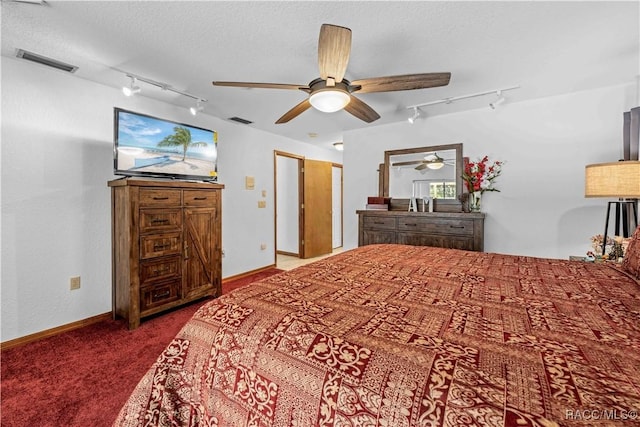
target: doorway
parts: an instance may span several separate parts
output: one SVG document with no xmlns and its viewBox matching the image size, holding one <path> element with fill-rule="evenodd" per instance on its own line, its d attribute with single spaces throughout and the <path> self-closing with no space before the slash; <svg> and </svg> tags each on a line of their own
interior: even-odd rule
<svg viewBox="0 0 640 427">
<path fill-rule="evenodd" d="M 302 176 L 304 157 L 282 152 L 275 151 L 275 231 L 276 253 L 301 258 L 303 249 L 302 244 L 303 229 L 302 206 L 303 195 L 302 188 Z"/>
<path fill-rule="evenodd" d="M 343 227 L 342 204 L 342 165 L 324 161 L 310 160 L 301 156 L 275 150 L 274 154 L 275 212 L 275 244 L 276 266 L 279 259 L 288 258 L 308 259 L 332 254 L 333 250 L 342 246 Z"/>
</svg>

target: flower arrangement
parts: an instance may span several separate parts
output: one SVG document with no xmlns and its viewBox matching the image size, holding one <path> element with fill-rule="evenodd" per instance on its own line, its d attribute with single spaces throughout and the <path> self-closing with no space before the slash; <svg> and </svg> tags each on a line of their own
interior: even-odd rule
<svg viewBox="0 0 640 427">
<path fill-rule="evenodd" d="M 594 249 L 598 248 L 602 249 L 604 238 L 603 234 L 598 234 L 591 237 L 591 242 L 592 246 Z M 611 236 L 607 236 L 607 241 L 606 246 L 612 245 L 614 244 L 614 240 Z"/>
<path fill-rule="evenodd" d="M 631 240 L 631 238 L 624 238 L 620 236 L 607 236 L 605 248 L 605 253 L 603 253 L 603 246 L 604 238 L 602 234 L 591 236 L 591 240 L 593 251 L 588 251 L 586 255 L 595 257 L 596 260 L 602 259 L 603 260 L 611 260 L 618 261 L 622 259 Z"/>
<path fill-rule="evenodd" d="M 468 191 L 471 192 L 500 191 L 494 187 L 494 180 L 501 174 L 503 162 L 501 161 L 495 161 L 490 165 L 488 156 L 484 156 L 482 159 L 476 162 L 470 162 L 466 163 L 463 172 L 462 177 L 466 184 Z"/>
</svg>

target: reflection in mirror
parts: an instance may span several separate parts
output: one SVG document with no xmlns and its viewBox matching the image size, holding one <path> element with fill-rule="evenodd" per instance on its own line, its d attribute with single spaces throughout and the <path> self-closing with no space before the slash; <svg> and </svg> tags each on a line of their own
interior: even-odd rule
<svg viewBox="0 0 640 427">
<path fill-rule="evenodd" d="M 458 198 L 463 191 L 461 175 L 463 162 L 462 155 L 462 144 L 449 144 L 444 145 L 385 151 L 385 158 L 382 191 L 382 196 L 400 199 L 431 197 L 445 203 L 459 204 Z"/>
<path fill-rule="evenodd" d="M 455 150 L 445 150 L 437 152 L 427 152 L 398 155 L 390 157 L 389 184 L 389 193 L 398 198 L 418 197 L 419 198 L 428 197 L 442 199 L 456 199 L 456 173 L 455 168 L 456 154 Z"/>
</svg>

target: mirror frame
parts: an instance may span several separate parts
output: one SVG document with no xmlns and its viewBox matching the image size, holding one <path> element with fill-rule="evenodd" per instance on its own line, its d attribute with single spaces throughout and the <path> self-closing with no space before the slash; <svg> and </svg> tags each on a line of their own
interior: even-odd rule
<svg viewBox="0 0 640 427">
<path fill-rule="evenodd" d="M 384 152 L 384 159 L 382 179 L 382 184 L 379 188 L 381 197 L 389 197 L 389 182 L 390 156 L 397 155 L 412 154 L 425 152 L 426 153 L 449 150 L 455 150 L 456 154 L 456 160 L 455 164 L 456 172 L 456 196 L 455 203 L 460 204 L 460 196 L 464 193 L 462 175 L 464 162 L 462 152 L 463 143 L 450 144 L 431 146 L 392 150 L 388 150 Z M 450 199 L 439 199 L 437 200 L 449 202 Z"/>
</svg>

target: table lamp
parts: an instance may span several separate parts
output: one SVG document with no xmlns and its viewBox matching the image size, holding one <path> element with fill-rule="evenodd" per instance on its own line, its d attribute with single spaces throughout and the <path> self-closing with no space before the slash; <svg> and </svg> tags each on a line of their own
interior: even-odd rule
<svg viewBox="0 0 640 427">
<path fill-rule="evenodd" d="M 606 217 L 602 251 L 605 252 L 611 207 L 615 204 L 616 226 L 616 234 L 620 233 L 620 220 L 622 216 L 623 232 L 623 237 L 628 237 L 630 234 L 628 216 L 628 206 L 631 206 L 636 227 L 638 226 L 637 211 L 637 200 L 622 200 L 640 198 L 640 161 L 621 161 L 587 165 L 585 169 L 585 197 L 599 197 L 618 198 L 618 201 L 609 201 Z"/>
</svg>

